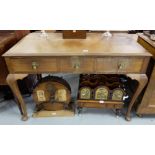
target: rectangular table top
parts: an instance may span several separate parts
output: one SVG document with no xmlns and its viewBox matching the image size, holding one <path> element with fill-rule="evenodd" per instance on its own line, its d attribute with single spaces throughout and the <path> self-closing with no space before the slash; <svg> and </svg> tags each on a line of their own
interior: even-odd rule
<svg viewBox="0 0 155 155">
<path fill-rule="evenodd" d="M 114 33 L 111 38 L 104 37 L 103 38 L 102 33 L 87 33 L 87 38 L 85 39 L 63 39 L 61 33 L 47 33 L 48 35 L 47 37 L 43 37 L 40 32 L 35 32 L 27 35 L 14 46 L 3 55 L 3 56 L 7 57 L 22 56 L 72 56 L 124 56 L 153 56 L 148 52 L 138 43 L 137 42 L 137 35 L 133 34 L 119 33 Z"/>
</svg>

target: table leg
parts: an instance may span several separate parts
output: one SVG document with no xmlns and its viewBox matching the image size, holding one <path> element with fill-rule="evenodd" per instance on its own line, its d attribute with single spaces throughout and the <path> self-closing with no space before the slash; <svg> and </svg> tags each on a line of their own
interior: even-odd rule
<svg viewBox="0 0 155 155">
<path fill-rule="evenodd" d="M 126 115 L 126 117 L 125 117 L 127 121 L 130 121 L 131 119 L 131 115 L 130 117 L 131 110 L 133 106 L 135 101 L 139 95 L 142 91 L 143 89 L 146 85 L 148 81 L 148 79 L 146 75 L 147 74 L 128 74 L 127 76 L 134 80 L 137 80 L 139 83 L 137 89 L 132 98 L 130 103 L 129 104 L 128 109 Z"/>
<path fill-rule="evenodd" d="M 10 74 L 8 75 L 6 80 L 12 91 L 15 97 L 18 101 L 20 107 L 19 109 L 21 110 L 22 118 L 23 121 L 26 121 L 28 118 L 27 112 L 26 105 L 24 101 L 18 86 L 17 81 L 18 80 L 20 79 L 21 80 L 29 75 L 27 74 Z"/>
</svg>

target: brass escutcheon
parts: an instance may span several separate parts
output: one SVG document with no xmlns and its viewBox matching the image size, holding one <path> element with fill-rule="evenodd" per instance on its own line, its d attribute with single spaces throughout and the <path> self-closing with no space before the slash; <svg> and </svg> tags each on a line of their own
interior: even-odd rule
<svg viewBox="0 0 155 155">
<path fill-rule="evenodd" d="M 118 69 L 120 70 L 125 68 L 126 65 L 124 61 L 124 63 L 122 62 L 121 61 L 118 65 Z"/>
<path fill-rule="evenodd" d="M 75 57 L 77 56 L 71 58 L 72 67 L 76 70 L 78 70 L 80 67 L 80 62 L 79 57 Z"/>
<path fill-rule="evenodd" d="M 79 69 L 80 68 L 80 64 L 74 64 L 74 69 Z"/>
<path fill-rule="evenodd" d="M 32 67 L 35 71 L 38 67 L 40 65 L 36 62 L 32 62 Z"/>
</svg>

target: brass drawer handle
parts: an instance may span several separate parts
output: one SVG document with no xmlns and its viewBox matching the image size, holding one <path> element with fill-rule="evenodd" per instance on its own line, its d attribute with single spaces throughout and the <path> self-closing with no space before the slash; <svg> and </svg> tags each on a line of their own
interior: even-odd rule
<svg viewBox="0 0 155 155">
<path fill-rule="evenodd" d="M 36 62 L 32 62 L 32 69 L 36 70 L 38 68 L 39 64 Z"/>
<path fill-rule="evenodd" d="M 71 60 L 72 68 L 75 68 L 73 69 L 78 70 L 80 67 L 80 61 L 79 57 L 75 56 L 73 56 L 72 58 L 71 56 Z"/>
<path fill-rule="evenodd" d="M 80 68 L 80 64 L 74 64 L 74 69 L 79 69 Z"/>
<path fill-rule="evenodd" d="M 125 67 L 125 63 L 119 63 L 118 66 L 118 70 L 124 69 Z"/>
</svg>

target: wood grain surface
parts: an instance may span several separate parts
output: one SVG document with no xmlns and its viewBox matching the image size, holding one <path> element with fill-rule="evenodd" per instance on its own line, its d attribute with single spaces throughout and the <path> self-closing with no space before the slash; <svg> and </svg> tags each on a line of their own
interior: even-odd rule
<svg viewBox="0 0 155 155">
<path fill-rule="evenodd" d="M 112 56 L 151 56 L 151 54 L 146 51 L 142 46 L 137 43 L 136 38 L 137 40 L 137 35 L 122 33 L 114 33 L 112 37 L 111 38 L 107 38 L 102 36 L 102 33 L 87 33 L 87 38 L 85 39 L 63 39 L 62 37 L 62 33 L 46 33 L 49 35 L 46 37 L 42 37 L 40 32 L 35 32 L 27 35 L 14 46 L 3 55 L 3 56 L 7 57 L 11 56 L 30 56 L 28 57 L 35 56 L 86 56 L 84 55 L 93 56 L 107 56 L 105 55 Z"/>
</svg>

